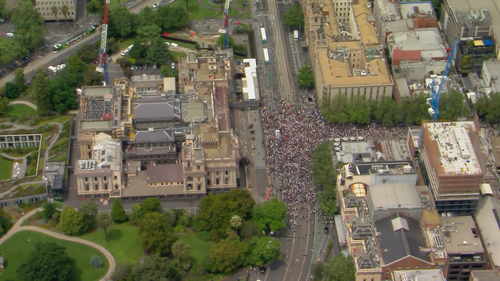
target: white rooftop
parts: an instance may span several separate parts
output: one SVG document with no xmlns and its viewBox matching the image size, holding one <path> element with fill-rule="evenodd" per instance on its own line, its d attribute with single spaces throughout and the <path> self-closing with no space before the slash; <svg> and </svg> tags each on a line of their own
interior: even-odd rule
<svg viewBox="0 0 500 281">
<path fill-rule="evenodd" d="M 468 133 L 474 126 L 474 122 L 437 122 L 425 124 L 428 130 L 432 140 L 436 141 L 438 148 L 438 153 L 440 156 L 440 163 L 443 171 L 443 175 L 461 174 L 466 175 L 478 175 L 482 173 L 478 160 L 470 139 Z"/>
<path fill-rule="evenodd" d="M 421 270 L 408 270 L 394 271 L 393 274 L 393 281 L 407 281 L 411 280 L 420 281 L 447 281 L 444 277 L 443 272 L 439 269 L 423 269 L 425 270 L 419 269 Z"/>
<path fill-rule="evenodd" d="M 247 94 L 249 100 L 256 100 L 257 98 L 258 87 L 257 70 L 257 64 L 256 59 L 244 59 L 243 61 L 246 65 L 244 69 L 245 69 L 245 78 L 242 79 L 243 83 L 243 93 Z"/>
<path fill-rule="evenodd" d="M 447 52 L 442 40 L 439 30 L 436 28 L 429 28 L 425 29 L 417 29 L 413 31 L 403 32 L 395 32 L 391 35 L 394 40 L 395 41 L 389 40 L 394 49 L 400 49 L 406 51 L 421 51 L 421 58 L 425 60 L 429 60 L 433 58 L 442 58 L 447 56 Z"/>
<path fill-rule="evenodd" d="M 423 14 L 428 14 L 429 12 L 435 15 L 433 7 L 431 2 L 427 2 L 412 2 L 400 3 L 400 7 L 401 17 L 404 19 L 410 18 L 412 14 L 417 14 L 417 10 L 419 14 L 425 13 Z"/>
</svg>

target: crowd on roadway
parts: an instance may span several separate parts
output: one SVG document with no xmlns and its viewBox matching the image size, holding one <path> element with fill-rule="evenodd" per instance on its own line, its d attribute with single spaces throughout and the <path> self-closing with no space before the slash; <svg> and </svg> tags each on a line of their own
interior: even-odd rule
<svg viewBox="0 0 500 281">
<path fill-rule="evenodd" d="M 294 232 L 303 220 L 307 222 L 311 220 L 312 215 L 316 213 L 314 206 L 317 200 L 317 192 L 314 186 L 311 172 L 312 164 L 312 156 L 311 151 L 319 144 L 336 138 L 351 137 L 361 137 L 368 138 L 405 136 L 408 130 L 404 127 L 388 128 L 373 125 L 363 128 L 350 125 L 339 126 L 327 123 L 323 118 L 319 109 L 315 107 L 302 108 L 293 104 L 287 104 L 282 99 L 274 103 L 273 109 L 263 107 L 261 111 L 262 122 L 264 130 L 264 141 L 266 146 L 269 171 L 273 187 L 287 205 L 290 221 L 289 225 Z M 321 213 L 317 220 L 323 220 Z"/>
</svg>

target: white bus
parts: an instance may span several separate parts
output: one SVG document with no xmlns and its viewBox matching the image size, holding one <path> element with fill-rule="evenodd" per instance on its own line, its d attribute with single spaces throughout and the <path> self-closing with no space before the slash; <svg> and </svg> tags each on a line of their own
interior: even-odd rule
<svg viewBox="0 0 500 281">
<path fill-rule="evenodd" d="M 266 31 L 265 28 L 261 28 L 260 31 L 261 31 L 262 43 L 266 43 L 267 41 Z"/>
<path fill-rule="evenodd" d="M 265 64 L 269 64 L 270 63 L 268 50 L 269 49 L 265 48 L 263 50 L 265 62 Z"/>
<path fill-rule="evenodd" d="M 299 31 L 298 30 L 294 30 L 294 39 L 295 41 L 299 41 Z"/>
</svg>

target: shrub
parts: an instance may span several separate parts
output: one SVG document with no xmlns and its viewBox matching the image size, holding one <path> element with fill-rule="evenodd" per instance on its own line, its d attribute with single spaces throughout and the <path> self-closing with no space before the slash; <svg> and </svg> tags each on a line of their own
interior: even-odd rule
<svg viewBox="0 0 500 281">
<path fill-rule="evenodd" d="M 174 232 L 177 233 L 185 233 L 186 231 L 186 227 L 182 225 L 176 225 L 174 228 Z"/>
<path fill-rule="evenodd" d="M 90 263 L 94 268 L 99 268 L 103 266 L 103 262 L 101 258 L 97 255 L 95 255 L 91 258 Z"/>
<path fill-rule="evenodd" d="M 115 199 L 111 210 L 111 216 L 114 222 L 118 223 L 122 223 L 127 221 L 128 219 L 128 217 L 121 203 L 118 199 Z"/>
<path fill-rule="evenodd" d="M 200 240 L 205 241 L 209 241 L 211 237 L 210 233 L 209 233 L 205 231 L 202 231 L 197 234 L 199 235 L 197 235 Z"/>
</svg>

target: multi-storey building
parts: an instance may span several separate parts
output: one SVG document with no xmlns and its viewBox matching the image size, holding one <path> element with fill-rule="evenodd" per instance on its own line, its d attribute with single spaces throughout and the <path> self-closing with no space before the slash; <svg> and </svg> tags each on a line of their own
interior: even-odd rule
<svg viewBox="0 0 500 281">
<path fill-rule="evenodd" d="M 153 75 L 132 77 L 131 82 L 124 78 L 116 80 L 113 87 L 82 88 L 78 141 L 81 154 L 77 167 L 83 167 L 76 172 L 79 195 L 102 195 L 107 192 L 108 196 L 129 199 L 157 196 L 162 198 L 199 197 L 209 192 L 224 192 L 237 187 L 239 175 L 239 143 L 231 128 L 229 113 L 229 80 L 232 72 L 229 58 L 202 57 L 198 60 L 196 52 L 189 54 L 188 58 L 195 60 L 195 64 L 188 64 L 186 60 L 180 60 L 179 69 L 190 68 L 189 74 L 196 79 L 187 81 L 178 90 L 174 78 L 163 78 Z M 95 137 L 109 136 L 108 144 L 116 141 L 115 149 L 121 155 L 112 158 L 118 159 L 115 165 L 111 164 L 87 163 L 91 160 L 97 161 L 101 152 L 95 149 Z M 114 182 L 108 186 L 102 184 L 115 172 L 117 166 L 121 170 L 120 176 L 113 175 Z M 97 175 L 93 178 L 87 177 L 87 170 Z M 98 187 L 91 186 L 98 182 Z"/>
<path fill-rule="evenodd" d="M 490 36 L 495 39 L 496 52 L 497 57 L 499 55 L 500 21 L 500 11 L 498 10 L 496 1 L 492 0 L 445 0 L 442 5 L 440 23 L 446 40 L 449 46 L 452 46 L 454 42 L 457 38 L 480 37 L 481 38 Z"/>
<path fill-rule="evenodd" d="M 438 122 L 424 124 L 422 132 L 420 152 L 420 159 L 423 164 L 423 169 L 424 177 L 428 178 L 429 186 L 433 199 L 436 210 L 440 213 L 469 214 L 473 214 L 476 210 L 479 194 L 484 172 L 484 161 L 481 153 L 479 149 L 479 139 L 476 125 L 472 122 Z"/>
<path fill-rule="evenodd" d="M 76 0 L 64 0 L 60 1 L 52 0 L 35 0 L 35 6 L 38 11 L 43 18 L 47 21 L 62 20 L 76 20 Z M 62 9 L 64 6 L 68 7 L 68 12 L 64 16 Z M 58 11 L 57 15 L 52 12 L 52 7 L 57 7 Z"/>
<path fill-rule="evenodd" d="M 489 267 L 497 271 L 500 271 L 500 204 L 496 198 L 492 197 L 485 197 L 480 200 L 477 211 L 475 215 L 475 220 L 478 227 L 479 233 L 485 249 L 487 253 Z"/>
<path fill-rule="evenodd" d="M 383 46 L 386 46 L 387 38 L 390 34 L 401 32 L 408 32 L 417 29 L 433 28 L 437 26 L 437 19 L 431 2 L 421 1 L 423 2 L 405 2 L 385 0 L 375 0 L 374 2 L 373 14 L 375 18 L 376 25 L 376 30 L 378 34 L 379 40 Z"/>
<path fill-rule="evenodd" d="M 315 78 L 316 92 L 318 101 L 335 99 L 339 95 L 347 98 L 360 97 L 376 100 L 384 96 L 392 96 L 393 81 L 386 63 L 383 49 L 378 39 L 369 7 L 370 3 L 366 0 L 362 0 L 355 2 L 341 0 L 332 2 L 315 0 L 311 0 L 304 6 L 306 17 L 305 32 Z"/>
<path fill-rule="evenodd" d="M 483 80 L 485 84 L 486 90 L 485 88 L 486 94 L 488 94 L 492 92 L 500 92 L 500 63 L 496 60 L 485 60 L 483 63 L 481 74 Z"/>
<path fill-rule="evenodd" d="M 468 38 L 460 38 L 460 40 L 455 57 L 455 63 L 457 70 L 461 73 L 480 73 L 483 67 L 483 62 L 488 60 L 490 58 L 494 58 L 496 57 L 494 40 L 490 37 L 478 38 L 470 37 Z"/>
</svg>

